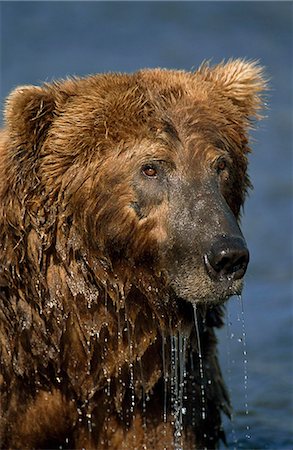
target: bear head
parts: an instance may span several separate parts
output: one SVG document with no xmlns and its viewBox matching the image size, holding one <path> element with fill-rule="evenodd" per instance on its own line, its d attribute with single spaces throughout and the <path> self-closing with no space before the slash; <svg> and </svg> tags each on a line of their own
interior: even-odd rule
<svg viewBox="0 0 293 450">
<path fill-rule="evenodd" d="M 1 187 L 3 193 L 12 186 L 16 192 L 14 214 L 10 208 L 10 221 L 17 229 L 21 210 L 25 208 L 29 213 L 30 221 L 43 229 L 48 248 L 55 245 L 61 259 L 68 260 L 73 252 L 82 252 L 90 259 L 94 276 L 103 277 L 101 266 L 119 277 L 131 279 L 133 273 L 148 272 L 153 279 L 160 279 L 168 292 L 193 303 L 200 302 L 218 303 L 241 291 L 243 278 L 248 262 L 248 250 L 238 225 L 240 213 L 250 181 L 247 175 L 248 131 L 252 119 L 258 118 L 258 111 L 262 104 L 260 93 L 265 86 L 262 70 L 256 63 L 239 60 L 233 60 L 211 67 L 205 63 L 195 73 L 157 69 L 143 70 L 133 74 L 109 74 L 45 84 L 41 87 L 27 86 L 17 88 L 8 99 L 6 108 L 7 138 L 6 155 L 11 161 L 7 178 Z"/>
</svg>

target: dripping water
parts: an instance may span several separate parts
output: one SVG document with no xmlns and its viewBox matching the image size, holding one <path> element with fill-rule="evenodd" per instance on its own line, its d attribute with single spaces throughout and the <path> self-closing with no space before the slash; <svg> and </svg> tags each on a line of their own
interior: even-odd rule
<svg viewBox="0 0 293 450">
<path fill-rule="evenodd" d="M 134 407 L 135 409 L 135 399 L 134 380 L 134 375 L 133 362 L 131 361 L 129 365 L 130 373 L 130 378 L 129 385 L 131 394 L 130 413 L 131 417 L 132 415 L 132 423 L 134 422 L 135 416 Z M 132 344 L 131 345 L 132 347 Z M 132 358 L 132 355 L 131 356 Z"/>
<path fill-rule="evenodd" d="M 141 377 L 141 382 L 142 406 L 142 425 L 144 437 L 143 440 L 143 450 L 146 449 L 146 443 L 147 429 L 146 410 L 146 400 L 145 383 L 143 371 L 142 362 L 140 358 L 139 360 L 140 371 Z"/>
<path fill-rule="evenodd" d="M 196 384 L 195 371 L 193 354 L 191 352 L 190 354 L 190 373 L 189 378 L 191 382 L 191 402 L 192 406 L 191 415 L 191 424 L 193 429 L 195 428 L 196 424 L 196 404 L 197 400 L 196 389 Z"/>
<path fill-rule="evenodd" d="M 162 353 L 163 373 L 164 392 L 164 396 L 163 415 L 163 421 L 165 425 L 167 422 L 167 393 L 168 375 L 166 367 L 167 366 L 166 355 L 166 337 L 163 331 L 162 334 Z M 166 428 L 164 425 L 164 434 L 166 434 Z"/>
<path fill-rule="evenodd" d="M 243 412 L 245 416 L 245 439 L 251 440 L 250 427 L 248 423 L 249 408 L 248 403 L 248 363 L 247 354 L 246 331 L 244 309 L 243 302 L 241 296 L 238 296 L 239 304 L 239 309 L 235 311 L 233 309 L 233 319 L 236 318 L 236 327 L 233 331 L 230 311 L 228 307 L 227 324 L 227 356 L 228 382 L 228 386 L 233 385 L 231 381 L 233 373 L 233 369 L 235 369 L 235 360 L 232 356 L 231 347 L 231 343 L 235 342 L 239 343 L 241 347 L 243 370 L 243 379 L 242 392 Z M 231 435 L 231 442 L 233 445 L 234 450 L 238 447 L 239 442 L 235 430 L 235 417 L 232 413 L 231 422 L 232 422 Z M 233 398 L 231 390 L 229 388 L 229 395 Z"/>
<path fill-rule="evenodd" d="M 231 353 L 230 342 L 234 337 L 234 333 L 232 332 L 231 325 L 232 325 L 230 313 L 229 309 L 228 307 L 227 314 L 227 326 L 226 330 L 227 334 L 227 371 L 228 375 L 227 379 L 228 385 L 228 390 L 230 398 L 232 398 L 232 391 L 230 386 L 232 385 L 232 365 L 234 365 L 236 361 L 231 359 Z M 234 413 L 235 412 L 231 411 L 231 417 L 230 415 L 231 425 L 231 429 L 232 441 L 234 446 L 234 450 L 236 450 L 238 443 L 238 442 L 235 429 L 235 424 Z"/>
<path fill-rule="evenodd" d="M 111 378 L 106 367 L 107 367 L 108 340 L 108 336 L 107 332 L 108 328 L 108 297 L 105 291 L 104 301 L 104 305 L 106 317 L 107 318 L 103 325 L 105 327 L 104 340 L 104 345 L 102 346 L 101 357 L 102 361 L 104 361 L 104 369 L 103 369 L 106 382 L 104 389 L 105 400 L 106 408 L 106 416 L 105 423 L 104 427 L 105 435 L 107 435 L 108 428 L 110 420 L 111 386 Z"/>
<path fill-rule="evenodd" d="M 118 361 L 118 380 L 117 380 L 120 385 L 119 394 L 120 398 L 119 401 L 120 399 L 119 405 L 120 405 L 118 413 L 119 417 L 122 422 L 124 422 L 123 411 L 122 403 L 123 401 L 123 393 L 122 395 L 123 390 L 123 386 L 122 371 L 122 367 L 120 361 L 121 356 L 120 355 L 122 351 L 123 343 L 122 331 L 121 324 L 120 311 L 118 307 L 117 312 L 117 331 Z"/>
<path fill-rule="evenodd" d="M 91 342 L 89 338 L 86 342 L 87 348 L 87 375 L 90 375 L 91 371 Z"/>
<path fill-rule="evenodd" d="M 125 309 L 125 319 L 127 327 L 128 346 L 129 360 L 129 378 L 130 400 L 130 406 L 128 418 L 126 423 L 129 429 L 131 423 L 133 424 L 135 420 L 135 393 L 134 378 L 133 355 L 133 343 L 131 337 L 130 330 L 130 326 L 126 311 Z M 134 444 L 136 440 L 136 438 L 135 434 L 132 434 L 133 440 Z"/>
<path fill-rule="evenodd" d="M 184 406 L 183 408 L 184 391 L 186 376 L 186 367 L 185 363 L 186 349 L 186 337 L 180 333 L 179 334 L 179 394 L 180 416 L 180 428 L 182 429 L 183 420 L 183 416 L 186 412 Z"/>
<path fill-rule="evenodd" d="M 92 432 L 92 418 L 91 413 L 87 413 L 86 415 L 87 419 L 87 421 L 89 436 Z"/>
<path fill-rule="evenodd" d="M 204 421 L 206 418 L 206 405 L 205 392 L 204 379 L 203 360 L 201 347 L 200 336 L 198 320 L 197 312 L 197 308 L 196 304 L 193 304 L 194 314 L 194 319 L 196 332 L 198 348 L 199 367 L 200 375 L 200 381 L 201 403 L 201 416 Z"/>
<path fill-rule="evenodd" d="M 111 379 L 107 371 L 104 371 L 104 373 L 106 380 L 106 384 L 104 389 L 105 395 L 105 402 L 107 406 L 106 409 L 106 415 L 105 426 L 104 428 L 106 433 L 105 434 L 107 435 L 110 419 L 110 413 L 111 393 Z"/>
<path fill-rule="evenodd" d="M 247 416 L 249 415 L 248 396 L 248 364 L 247 355 L 246 332 L 245 319 L 244 312 L 244 308 L 243 301 L 241 295 L 239 295 L 238 298 L 240 303 L 241 309 L 241 319 L 240 319 L 242 327 L 242 337 L 238 340 L 243 343 L 242 344 L 243 363 L 244 377 L 244 397 L 245 415 Z M 246 424 L 246 437 L 247 439 L 251 439 L 250 430 L 250 426 Z"/>
<path fill-rule="evenodd" d="M 166 353 L 166 337 L 164 331 L 162 331 L 162 353 L 163 373 L 163 391 L 164 389 L 163 396 L 164 396 L 163 403 L 164 401 L 163 408 L 163 434 L 164 450 L 166 450 L 165 442 L 166 440 L 166 434 L 167 414 L 167 396 L 168 376 L 167 368 Z"/>
<path fill-rule="evenodd" d="M 177 440 L 180 436 L 180 429 L 178 429 L 178 413 L 179 415 L 178 406 L 178 335 L 172 335 L 171 338 L 171 400 L 173 412 L 173 419 L 175 439 L 175 448 L 177 448 L 176 445 Z"/>
<path fill-rule="evenodd" d="M 179 450 L 182 449 L 183 415 L 185 411 L 183 406 L 185 382 L 186 376 L 185 362 L 186 354 L 186 337 L 180 333 L 171 334 L 171 369 L 170 373 L 171 395 L 171 410 L 173 418 L 174 434 L 174 446 L 175 450 Z"/>
</svg>

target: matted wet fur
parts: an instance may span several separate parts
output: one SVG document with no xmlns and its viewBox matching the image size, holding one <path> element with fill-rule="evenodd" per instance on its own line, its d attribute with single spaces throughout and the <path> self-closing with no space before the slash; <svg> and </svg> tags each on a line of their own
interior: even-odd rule
<svg viewBox="0 0 293 450">
<path fill-rule="evenodd" d="M 170 346 L 174 337 L 184 337 L 186 345 L 186 365 L 183 428 L 179 443 L 185 448 L 215 448 L 222 435 L 220 412 L 229 413 L 229 402 L 218 364 L 214 328 L 222 324 L 222 304 L 228 297 L 241 291 L 243 275 L 216 278 L 206 258 L 211 244 L 219 236 L 238 233 L 237 222 L 249 183 L 246 171 L 248 146 L 247 131 L 261 104 L 260 93 L 265 87 L 261 69 L 256 63 L 234 60 L 214 67 L 205 64 L 194 73 L 156 69 L 139 71 L 133 74 L 107 74 L 46 84 L 41 87 L 27 86 L 18 88 L 8 97 L 5 112 L 6 125 L 1 134 L 0 161 L 0 210 L 1 428 L 1 448 L 164 449 L 174 448 L 174 408 L 170 392 Z M 193 309 L 195 303 L 197 308 L 204 376 L 201 380 Z M 169 374 L 169 381 L 164 383 L 163 374 Z M 205 399 L 200 393 L 204 384 Z"/>
</svg>

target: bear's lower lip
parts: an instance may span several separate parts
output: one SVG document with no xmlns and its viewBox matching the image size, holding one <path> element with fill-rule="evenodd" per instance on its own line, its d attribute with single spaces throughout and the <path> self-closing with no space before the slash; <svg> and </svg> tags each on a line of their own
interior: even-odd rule
<svg viewBox="0 0 293 450">
<path fill-rule="evenodd" d="M 193 292 L 192 288 L 185 286 L 179 286 L 178 283 L 172 283 L 172 289 L 177 297 L 184 299 L 184 300 L 193 304 L 196 303 L 203 303 L 212 305 L 216 305 L 222 304 L 229 300 L 232 296 L 237 295 L 241 295 L 243 287 L 243 279 L 237 280 L 229 279 L 225 278 L 216 282 L 214 281 L 209 284 L 209 288 L 202 291 Z"/>
<path fill-rule="evenodd" d="M 210 299 L 212 303 L 218 302 L 219 303 L 223 303 L 229 300 L 232 296 L 237 295 L 241 295 L 241 294 L 243 287 L 243 279 L 238 280 L 234 280 L 234 278 L 232 277 L 228 279 L 224 277 L 214 284 L 218 285 L 218 297 Z"/>
</svg>

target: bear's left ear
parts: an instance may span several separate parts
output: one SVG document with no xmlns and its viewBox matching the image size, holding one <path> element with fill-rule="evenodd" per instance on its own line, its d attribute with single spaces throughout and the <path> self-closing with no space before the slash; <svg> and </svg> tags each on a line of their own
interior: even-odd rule
<svg viewBox="0 0 293 450">
<path fill-rule="evenodd" d="M 263 105 L 261 94 L 267 87 L 267 80 L 264 78 L 263 69 L 256 61 L 247 61 L 239 59 L 235 59 L 212 67 L 205 63 L 200 67 L 198 72 L 205 80 L 213 83 L 215 87 L 219 90 L 221 94 L 231 99 L 232 102 L 237 105 L 247 118 L 259 118 L 258 111 Z"/>
<path fill-rule="evenodd" d="M 56 104 L 54 94 L 48 85 L 43 87 L 31 86 L 24 86 L 16 88 L 9 96 L 6 101 L 5 116 L 6 125 L 10 136 L 13 140 L 15 145 L 23 151 L 27 150 L 28 153 L 38 148 L 42 142 L 45 135 L 53 119 Z"/>
<path fill-rule="evenodd" d="M 29 85 L 16 88 L 7 98 L 4 117 L 10 140 L 12 140 L 12 146 L 18 153 L 21 152 L 25 158 L 29 157 L 40 148 L 55 117 L 61 113 L 68 98 L 75 95 L 75 80 L 68 79 L 58 82 L 46 83 L 41 86 L 35 86 Z"/>
</svg>

